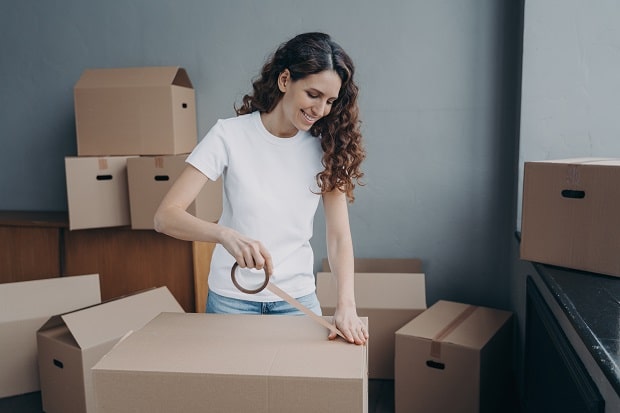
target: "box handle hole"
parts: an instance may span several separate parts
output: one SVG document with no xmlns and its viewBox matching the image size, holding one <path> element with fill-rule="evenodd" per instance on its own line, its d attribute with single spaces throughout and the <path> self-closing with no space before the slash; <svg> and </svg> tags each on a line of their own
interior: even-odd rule
<svg viewBox="0 0 620 413">
<path fill-rule="evenodd" d="M 426 363 L 427 366 L 431 368 L 442 370 L 446 369 L 445 368 L 445 364 L 431 360 L 427 360 Z"/>
<path fill-rule="evenodd" d="M 101 181 L 108 181 L 113 179 L 113 176 L 111 175 L 97 175 L 96 178 L 96 180 Z"/>
<path fill-rule="evenodd" d="M 168 181 L 170 179 L 168 175 L 157 175 L 154 177 L 155 181 Z"/>
<path fill-rule="evenodd" d="M 182 108 L 185 109 L 189 106 L 188 105 L 187 103 L 182 103 Z"/>
<path fill-rule="evenodd" d="M 61 361 L 57 359 L 53 359 L 53 364 L 57 367 L 62 369 L 63 367 L 64 369 L 64 365 Z"/>
<path fill-rule="evenodd" d="M 585 191 L 579 190 L 562 190 L 561 193 L 564 198 L 579 199 L 581 199 L 585 198 Z"/>
</svg>

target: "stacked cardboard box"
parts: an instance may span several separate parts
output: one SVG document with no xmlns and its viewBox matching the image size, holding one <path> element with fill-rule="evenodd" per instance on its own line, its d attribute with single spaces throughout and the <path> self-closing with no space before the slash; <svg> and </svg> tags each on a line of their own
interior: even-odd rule
<svg viewBox="0 0 620 413">
<path fill-rule="evenodd" d="M 620 210 L 620 159 L 598 158 L 589 157 L 525 163 L 524 172 L 521 238 L 520 254 L 522 259 L 620 277 L 620 214 L 616 211 Z"/>
<path fill-rule="evenodd" d="M 129 187 L 127 161 L 142 156 L 156 156 L 149 161 L 160 167 L 168 163 L 167 157 L 189 154 L 197 142 L 195 98 L 194 90 L 186 71 L 179 67 L 137 67 L 133 68 L 86 69 L 74 87 L 75 116 L 78 156 L 65 158 L 70 229 L 79 229 L 130 225 L 133 218 L 130 207 L 132 200 L 129 193 L 135 193 L 134 198 L 144 204 L 144 198 L 158 204 L 162 197 L 160 193 L 168 188 L 180 172 L 168 173 L 166 181 L 154 188 L 151 182 L 154 176 L 135 178 L 133 188 Z M 152 228 L 152 215 L 157 205 L 136 207 L 137 228 L 143 229 Z M 210 192 L 209 197 L 216 200 L 206 215 L 207 219 L 219 218 L 218 200 L 221 195 L 221 188 L 212 184 L 205 187 Z M 144 188 L 157 191 L 156 195 L 145 194 Z"/>
<path fill-rule="evenodd" d="M 422 262 L 418 259 L 369 259 L 357 258 L 354 263 L 355 273 L 355 290 L 358 315 L 368 318 L 369 325 L 372 330 L 372 336 L 369 342 L 369 378 L 374 379 L 394 379 L 394 348 L 395 332 L 426 309 L 425 277 L 422 271 Z M 317 294 L 324 315 L 333 315 L 337 300 L 337 282 L 330 270 L 328 262 L 323 260 L 323 272 L 317 273 Z"/>
</svg>

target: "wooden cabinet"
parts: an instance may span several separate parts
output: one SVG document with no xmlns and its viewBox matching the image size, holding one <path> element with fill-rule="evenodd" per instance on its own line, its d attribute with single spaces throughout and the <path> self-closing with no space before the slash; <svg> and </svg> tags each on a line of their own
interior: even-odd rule
<svg viewBox="0 0 620 413">
<path fill-rule="evenodd" d="M 61 276 L 98 273 L 100 277 L 102 299 L 107 300 L 152 287 L 166 286 L 186 312 L 203 311 L 206 297 L 206 284 L 213 244 L 197 242 L 182 241 L 151 230 L 132 230 L 128 227 L 79 230 L 69 231 L 66 214 L 24 213 L 0 213 L 0 240 L 2 244 L 0 251 L 0 282 L 12 282 Z"/>
<path fill-rule="evenodd" d="M 67 217 L 65 213 L 43 213 L 6 211 L 0 213 L 0 283 L 5 283 L 50 278 L 60 276 L 62 272 L 61 252 L 62 246 L 62 233 L 67 226 Z"/>
</svg>

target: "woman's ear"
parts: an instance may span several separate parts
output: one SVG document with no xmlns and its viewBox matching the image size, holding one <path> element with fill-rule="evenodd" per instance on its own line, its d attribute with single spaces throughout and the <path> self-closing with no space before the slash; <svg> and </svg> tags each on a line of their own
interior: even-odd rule
<svg viewBox="0 0 620 413">
<path fill-rule="evenodd" d="M 290 73 L 288 69 L 283 70 L 278 77 L 278 84 L 279 90 L 283 93 L 285 93 L 289 84 L 291 83 Z"/>
</svg>

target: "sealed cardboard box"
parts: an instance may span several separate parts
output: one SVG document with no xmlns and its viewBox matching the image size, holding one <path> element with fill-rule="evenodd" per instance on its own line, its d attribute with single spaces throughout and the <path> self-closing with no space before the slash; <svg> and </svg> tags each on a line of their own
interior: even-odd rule
<svg viewBox="0 0 620 413">
<path fill-rule="evenodd" d="M 127 168 L 129 191 L 129 200 L 132 229 L 153 229 L 153 223 L 154 215 L 161 201 L 185 167 L 187 154 L 175 155 L 151 157 L 144 156 L 127 159 Z M 216 181 L 208 181 L 187 211 L 193 215 L 210 222 L 215 222 L 219 220 L 222 210 L 222 182 L 221 178 Z"/>
<path fill-rule="evenodd" d="M 394 379 L 394 348 L 395 332 L 426 309 L 425 277 L 421 270 L 421 261 L 416 259 L 355 259 L 355 290 L 358 315 L 368 318 L 369 325 L 372 330 L 372 336 L 369 342 L 369 377 L 373 379 Z M 329 272 L 318 272 L 317 277 L 317 294 L 324 315 L 333 315 L 337 300 L 337 287 L 334 275 Z M 359 272 L 369 270 L 378 272 Z M 393 272 L 391 271 L 412 271 L 410 272 Z"/>
<path fill-rule="evenodd" d="M 65 157 L 66 180 L 69 218 L 69 226 L 71 230 L 91 228 L 113 227 L 130 225 L 130 213 L 127 174 L 127 157 Z"/>
<path fill-rule="evenodd" d="M 307 316 L 247 315 L 190 313 L 192 314 L 162 314 L 144 327 L 125 338 L 93 367 L 92 372 L 98 413 L 124 412 L 251 412 L 262 413 L 287 412 L 306 413 L 313 412 L 367 412 L 367 360 L 366 347 L 347 343 L 340 339 L 328 341 L 326 329 Z"/>
<path fill-rule="evenodd" d="M 512 344 L 512 312 L 447 301 L 439 301 L 396 332 L 395 379 L 395 402 L 396 412 L 408 413 L 447 412 L 474 413 L 491 413 L 503 411 L 511 382 Z"/>
<path fill-rule="evenodd" d="M 40 389 L 37 361 L 37 351 L 36 332 L 52 315 L 99 303 L 101 299 L 100 292 L 99 276 L 95 274 L 54 278 L 32 281 L 0 284 L 0 342 L 2 346 L 0 353 L 0 398 L 37 391 Z"/>
<path fill-rule="evenodd" d="M 113 300 L 97 305 L 52 317 L 40 328 L 36 335 L 38 350 L 38 359 L 41 381 L 41 390 L 43 409 L 46 413 L 62 413 L 95 412 L 90 368 L 105 354 L 127 333 L 140 328 L 162 312 L 183 312 L 181 307 L 166 287 L 159 287 Z"/>
<path fill-rule="evenodd" d="M 135 67 L 127 68 L 86 69 L 74 87 L 74 102 L 78 156 L 149 155 L 171 155 L 191 152 L 197 142 L 195 92 L 185 69 L 178 67 Z"/>
<path fill-rule="evenodd" d="M 521 259 L 620 277 L 620 213 L 620 159 L 590 158 L 525 162 L 524 173 L 521 239 L 520 251 Z"/>
</svg>

